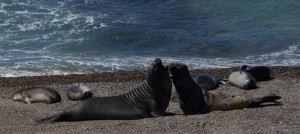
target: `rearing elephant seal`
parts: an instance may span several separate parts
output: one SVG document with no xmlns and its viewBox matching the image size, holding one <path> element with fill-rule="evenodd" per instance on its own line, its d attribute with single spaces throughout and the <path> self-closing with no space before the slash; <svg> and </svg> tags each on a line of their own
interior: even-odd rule
<svg viewBox="0 0 300 134">
<path fill-rule="evenodd" d="M 37 122 L 48 122 L 71 121 L 93 120 L 108 119 L 136 119 L 162 116 L 164 113 L 168 105 L 170 100 L 172 84 L 167 68 L 163 66 L 161 60 L 157 58 L 150 66 L 147 71 L 146 79 L 141 85 L 130 91 L 122 95 L 117 96 L 105 97 L 96 97 L 87 99 L 80 102 L 68 108 L 63 112 L 57 115 L 38 120 Z"/>
<path fill-rule="evenodd" d="M 203 74 L 200 74 L 193 78 L 197 84 L 205 90 L 208 91 L 213 90 L 218 88 L 220 83 L 222 83 L 219 81 L 221 80 L 217 78 L 205 73 L 201 73 Z"/>
<path fill-rule="evenodd" d="M 91 88 L 89 88 L 81 83 L 80 84 L 78 83 L 74 83 L 76 84 L 69 85 L 67 89 L 67 95 L 68 99 L 75 101 L 79 100 L 88 99 L 86 98 L 90 98 L 94 95 L 93 94 L 90 89 Z"/>
<path fill-rule="evenodd" d="M 43 87 L 33 87 L 25 89 L 15 92 L 12 97 L 12 100 L 17 101 L 22 101 L 29 104 L 31 103 L 42 102 L 47 103 L 47 104 L 59 102 L 61 101 L 61 97 L 58 92 L 52 89 Z"/>
<path fill-rule="evenodd" d="M 225 95 L 221 93 L 217 94 L 213 94 L 202 89 L 199 85 L 195 83 L 191 76 L 187 66 L 181 63 L 172 63 L 168 65 L 169 71 L 171 77 L 176 90 L 179 103 L 180 107 L 184 114 L 188 115 L 195 114 L 202 114 L 217 110 L 228 110 L 245 108 L 250 107 L 259 107 L 262 103 L 269 102 L 273 102 L 276 104 L 280 104 L 276 100 L 280 99 L 281 97 L 273 94 L 260 97 L 233 96 Z"/>
<path fill-rule="evenodd" d="M 242 89 L 249 90 L 255 88 L 257 83 L 256 79 L 249 73 L 245 71 L 234 71 L 236 72 L 232 72 L 228 78 L 228 80 L 229 84 L 240 88 Z"/>
<path fill-rule="evenodd" d="M 269 68 L 266 66 L 254 66 L 252 67 L 247 65 L 243 65 L 240 69 L 240 71 L 245 71 L 251 74 L 256 80 L 257 81 L 265 81 L 271 79 L 271 73 L 270 68 Z"/>
</svg>

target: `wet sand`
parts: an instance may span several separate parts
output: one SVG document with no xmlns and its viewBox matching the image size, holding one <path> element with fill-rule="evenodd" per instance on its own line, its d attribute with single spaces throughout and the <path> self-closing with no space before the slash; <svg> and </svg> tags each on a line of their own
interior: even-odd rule
<svg viewBox="0 0 300 134">
<path fill-rule="evenodd" d="M 137 120 L 101 120 L 73 122 L 65 122 L 42 124 L 35 123 L 35 120 L 56 114 L 61 112 L 68 107 L 78 102 L 68 100 L 65 91 L 68 85 L 76 82 L 80 82 L 91 88 L 95 96 L 110 96 L 122 94 L 137 86 L 142 83 L 145 78 L 146 71 L 115 72 L 109 73 L 67 75 L 55 76 L 22 77 L 10 78 L 0 78 L 1 95 L 0 108 L 0 117 L 1 121 L 0 128 L 0 133 L 300 133 L 300 67 L 271 67 L 272 75 L 274 79 L 257 83 L 259 88 L 252 90 L 244 90 L 228 85 L 222 85 L 216 90 L 211 92 L 218 92 L 256 96 L 260 96 L 272 93 L 282 96 L 282 99 L 278 100 L 284 104 L 280 106 L 265 105 L 264 107 L 243 109 L 227 111 L 214 111 L 207 114 L 185 116 L 180 109 L 178 103 L 171 101 L 166 112 L 171 114 L 162 117 L 141 119 Z M 58 91 L 62 97 L 62 101 L 54 104 L 41 104 L 43 103 L 28 104 L 12 101 L 10 98 L 15 91 L 34 86 L 43 86 L 52 88 Z M 231 72 L 238 68 L 229 68 L 227 69 L 216 69 L 192 70 L 190 74 L 195 75 L 202 73 L 208 73 L 214 76 L 222 78 L 227 78 Z"/>
</svg>

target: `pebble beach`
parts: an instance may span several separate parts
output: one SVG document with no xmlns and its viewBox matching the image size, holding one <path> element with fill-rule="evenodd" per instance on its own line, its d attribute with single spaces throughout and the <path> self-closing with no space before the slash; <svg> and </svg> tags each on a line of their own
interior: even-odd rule
<svg viewBox="0 0 300 134">
<path fill-rule="evenodd" d="M 253 90 L 244 90 L 228 85 L 222 85 L 217 89 L 210 92 L 218 92 L 241 95 L 260 96 L 273 93 L 283 97 L 279 100 L 283 105 L 276 106 L 268 104 L 258 108 L 250 108 L 227 111 L 213 111 L 207 114 L 191 115 L 187 116 L 182 113 L 177 102 L 170 101 L 165 116 L 156 118 L 148 118 L 136 120 L 99 120 L 72 122 L 66 122 L 37 124 L 35 120 L 57 114 L 73 104 L 78 103 L 67 99 L 66 92 L 68 84 L 77 83 L 83 83 L 91 89 L 95 96 L 112 96 L 122 94 L 132 89 L 142 83 L 145 79 L 146 71 L 127 71 L 84 74 L 58 75 L 46 76 L 14 77 L 6 77 L 0 78 L 1 95 L 0 108 L 0 118 L 1 122 L 0 129 L 0 133 L 132 133 L 227 133 L 300 133 L 300 67 L 285 67 L 277 66 L 271 68 L 272 75 L 273 79 L 257 83 L 258 88 Z M 58 91 L 62 97 L 62 101 L 54 104 L 46 104 L 40 103 L 28 104 L 12 101 L 10 97 L 16 91 L 33 86 L 40 86 L 52 88 Z M 207 73 L 220 78 L 227 78 L 230 73 L 238 69 L 236 66 L 232 68 L 191 70 L 192 76 L 202 73 Z"/>
</svg>

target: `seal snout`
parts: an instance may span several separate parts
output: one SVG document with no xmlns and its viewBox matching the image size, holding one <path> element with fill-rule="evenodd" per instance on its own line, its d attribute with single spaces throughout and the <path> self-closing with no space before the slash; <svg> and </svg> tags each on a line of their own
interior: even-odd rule
<svg viewBox="0 0 300 134">
<path fill-rule="evenodd" d="M 169 75 L 172 79 L 174 75 L 174 66 L 173 68 L 172 64 L 168 64 L 170 65 L 166 65 L 167 71 L 168 69 Z"/>
</svg>

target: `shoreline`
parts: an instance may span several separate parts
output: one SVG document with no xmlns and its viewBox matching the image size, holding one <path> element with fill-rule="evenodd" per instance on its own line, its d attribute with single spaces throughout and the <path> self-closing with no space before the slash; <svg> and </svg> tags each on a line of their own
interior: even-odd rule
<svg viewBox="0 0 300 134">
<path fill-rule="evenodd" d="M 113 96 L 122 94 L 132 89 L 141 84 L 145 78 L 146 71 L 133 71 L 111 72 L 93 74 L 46 76 L 16 77 L 4 78 L 0 78 L 0 87 L 2 92 L 0 95 L 0 118 L 3 122 L 0 123 L 0 129 L 2 133 L 298 133 L 300 130 L 300 124 L 299 120 L 300 116 L 300 91 L 300 67 L 270 67 L 274 79 L 268 81 L 258 82 L 258 89 L 252 90 L 244 90 L 228 85 L 220 85 L 218 89 L 211 92 L 215 93 L 220 92 L 224 93 L 256 96 L 260 96 L 273 93 L 283 96 L 279 101 L 284 104 L 280 106 L 270 106 L 266 105 L 258 108 L 249 108 L 226 111 L 213 111 L 207 114 L 189 115 L 187 116 L 183 114 L 177 102 L 170 101 L 169 106 L 165 112 L 175 114 L 156 118 L 149 118 L 134 120 L 99 120 L 37 124 L 35 120 L 50 116 L 61 112 L 79 101 L 69 101 L 65 91 L 70 83 L 79 82 L 83 83 L 91 89 L 95 96 Z M 45 86 L 56 90 L 61 94 L 62 102 L 51 104 L 36 103 L 28 104 L 12 101 L 9 97 L 16 91 L 31 86 Z M 190 70 L 193 76 L 199 73 L 208 73 L 216 77 L 227 78 L 230 73 L 239 68 L 228 68 L 224 69 L 208 69 Z"/>
<path fill-rule="evenodd" d="M 0 77 L 0 86 L 13 86 L 11 87 L 26 85 L 24 86 L 36 85 L 59 84 L 80 83 L 84 83 L 107 82 L 120 82 L 133 81 L 137 81 L 145 79 L 146 70 L 139 70 L 135 71 L 128 71 L 106 72 L 99 73 L 83 74 L 77 74 L 57 75 L 35 76 L 31 76 L 9 77 Z M 284 79 L 293 78 L 300 78 L 300 66 L 270 66 L 272 77 L 277 78 L 286 78 Z M 232 67 L 230 68 L 222 68 L 204 69 L 200 69 L 190 70 L 191 75 L 194 76 L 201 73 L 207 73 L 219 78 L 224 79 L 228 77 L 230 73 L 238 69 L 238 67 Z"/>
</svg>

